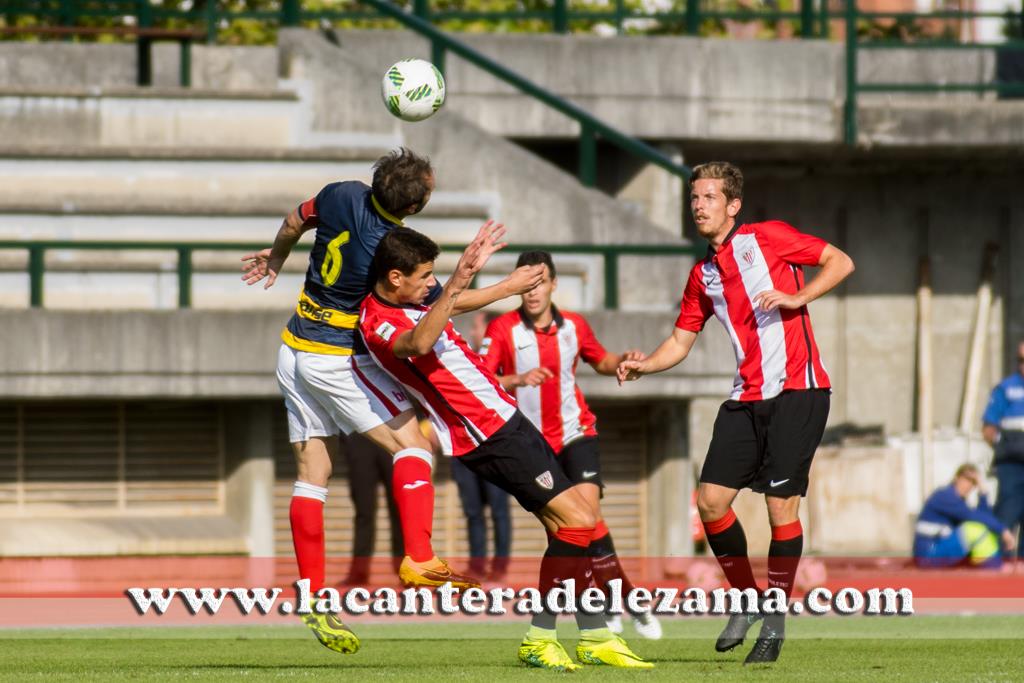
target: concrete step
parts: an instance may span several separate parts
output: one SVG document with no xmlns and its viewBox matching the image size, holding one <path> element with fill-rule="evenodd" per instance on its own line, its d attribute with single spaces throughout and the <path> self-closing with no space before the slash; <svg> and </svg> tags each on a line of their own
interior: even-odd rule
<svg viewBox="0 0 1024 683">
<path fill-rule="evenodd" d="M 224 92 L 220 90 L 153 88 L 116 88 L 0 89 L 0 140 L 14 140 L 23 145 L 77 145 L 150 147 L 217 147 L 230 146 L 263 148 L 314 147 L 334 144 L 392 146 L 398 139 L 396 134 L 386 131 L 370 134 L 325 133 L 314 130 L 314 115 L 301 84 L 282 81 L 278 89 Z"/>
</svg>

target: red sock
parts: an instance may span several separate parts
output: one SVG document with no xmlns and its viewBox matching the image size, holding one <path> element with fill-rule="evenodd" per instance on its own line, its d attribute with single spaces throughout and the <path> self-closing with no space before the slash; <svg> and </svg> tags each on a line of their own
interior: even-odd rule
<svg viewBox="0 0 1024 683">
<path fill-rule="evenodd" d="M 310 592 L 314 594 L 323 587 L 325 578 L 325 553 L 323 501 L 303 496 L 293 496 L 290 505 L 290 520 L 294 547 L 300 578 L 310 580 Z"/>
<path fill-rule="evenodd" d="M 420 454 L 430 457 L 426 451 L 416 449 L 416 454 L 405 455 L 397 458 L 394 463 L 392 484 L 394 496 L 400 514 L 405 549 L 405 553 L 415 562 L 425 562 L 434 557 L 431 540 L 435 492 L 432 481 L 430 464 L 422 458 Z M 408 449 L 399 453 L 406 453 L 414 449 Z"/>
</svg>

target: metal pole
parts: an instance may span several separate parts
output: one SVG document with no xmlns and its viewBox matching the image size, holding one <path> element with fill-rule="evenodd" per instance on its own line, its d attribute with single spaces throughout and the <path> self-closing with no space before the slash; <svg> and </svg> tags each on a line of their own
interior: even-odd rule
<svg viewBox="0 0 1024 683">
<path fill-rule="evenodd" d="M 179 308 L 191 308 L 192 271 L 191 249 L 187 247 L 182 247 L 178 249 L 178 261 L 177 265 L 179 294 L 178 301 Z"/>
<path fill-rule="evenodd" d="M 805 39 L 814 38 L 814 0 L 800 0 L 801 18 L 801 37 Z"/>
<path fill-rule="evenodd" d="M 618 253 L 612 250 L 607 250 L 604 254 L 605 305 L 606 310 L 617 310 L 619 305 L 618 286 Z"/>
<path fill-rule="evenodd" d="M 564 34 L 568 32 L 568 13 L 567 0 L 554 0 L 553 9 L 552 25 L 554 33 Z"/>
<path fill-rule="evenodd" d="M 847 145 L 855 145 L 857 140 L 857 22 L 858 12 L 856 0 L 846 0 L 845 21 L 846 63 L 846 97 L 844 109 L 844 140 Z"/>
<path fill-rule="evenodd" d="M 591 126 L 581 123 L 579 149 L 579 164 L 578 173 L 581 184 L 587 187 L 594 187 L 596 184 L 597 168 L 596 134 Z"/>
<path fill-rule="evenodd" d="M 179 83 L 184 88 L 189 88 L 191 84 L 191 38 L 187 38 L 179 40 L 180 48 L 180 60 Z"/>
<path fill-rule="evenodd" d="M 300 0 L 283 0 L 282 5 L 281 25 L 291 27 L 298 26 L 300 22 Z M 206 0 L 212 2 L 216 0 Z"/>
<path fill-rule="evenodd" d="M 29 254 L 30 307 L 34 308 L 39 308 L 43 306 L 43 284 L 45 264 L 45 250 L 40 247 L 29 247 Z"/>
<path fill-rule="evenodd" d="M 686 0 L 686 32 L 688 35 L 695 36 L 699 33 L 700 23 L 700 11 L 699 0 Z"/>
<path fill-rule="evenodd" d="M 443 76 L 445 73 L 445 66 L 446 50 L 442 41 L 434 39 L 436 40 L 432 40 L 432 62 L 441 73 Z"/>
<path fill-rule="evenodd" d="M 414 0 L 413 7 L 413 14 L 421 19 L 428 20 L 430 12 L 429 0 Z"/>
</svg>

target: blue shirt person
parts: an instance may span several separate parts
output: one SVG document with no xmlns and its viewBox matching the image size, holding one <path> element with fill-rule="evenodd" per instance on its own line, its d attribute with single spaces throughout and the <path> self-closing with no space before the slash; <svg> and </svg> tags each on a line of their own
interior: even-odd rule
<svg viewBox="0 0 1024 683">
<path fill-rule="evenodd" d="M 973 464 L 964 464 L 957 469 L 953 482 L 934 491 L 922 507 L 915 529 L 913 554 L 917 564 L 926 567 L 944 567 L 962 564 L 977 566 L 996 567 L 1001 563 L 1000 540 L 1007 550 L 1012 550 L 1015 540 L 1006 527 L 995 515 L 989 505 L 985 494 L 980 489 L 980 471 Z M 977 489 L 977 504 L 972 507 L 966 499 Z"/>
<path fill-rule="evenodd" d="M 983 417 L 983 436 L 995 450 L 994 468 L 999 487 L 995 513 L 1002 523 L 1011 528 L 1024 525 L 1024 339 L 1017 347 L 1017 372 L 1003 380 L 993 389 Z M 1018 557 L 1024 557 L 1024 551 L 1018 543 Z"/>
</svg>

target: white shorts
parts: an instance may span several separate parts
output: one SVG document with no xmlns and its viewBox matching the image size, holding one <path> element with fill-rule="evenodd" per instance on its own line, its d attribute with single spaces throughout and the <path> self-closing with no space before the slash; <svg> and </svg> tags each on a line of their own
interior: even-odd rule
<svg viewBox="0 0 1024 683">
<path fill-rule="evenodd" d="M 403 389 L 389 376 L 375 364 L 370 356 L 344 356 L 320 354 L 298 351 L 282 343 L 279 350 L 277 376 L 288 414 L 289 439 L 292 443 L 306 441 L 313 437 L 323 437 L 352 432 L 363 433 L 388 421 L 412 407 Z"/>
</svg>

